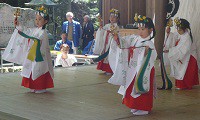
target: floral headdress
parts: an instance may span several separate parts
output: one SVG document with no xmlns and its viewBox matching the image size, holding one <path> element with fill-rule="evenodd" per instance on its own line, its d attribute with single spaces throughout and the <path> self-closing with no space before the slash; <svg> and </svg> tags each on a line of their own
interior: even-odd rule
<svg viewBox="0 0 200 120">
<path fill-rule="evenodd" d="M 134 19 L 136 23 L 137 22 L 139 27 L 139 24 L 141 26 L 145 26 L 145 23 L 146 25 L 149 21 L 146 16 L 139 15 L 138 16 L 136 12 Z"/>
<path fill-rule="evenodd" d="M 47 16 L 48 14 L 47 13 L 47 9 L 43 6 L 36 8 L 37 12 L 36 13 L 37 15 L 41 15 L 43 18 Z"/>
<path fill-rule="evenodd" d="M 110 10 L 110 14 L 114 14 L 114 16 L 119 17 L 119 11 L 118 10 L 113 8 L 113 9 Z"/>
<path fill-rule="evenodd" d="M 175 23 L 177 27 L 182 27 L 180 18 L 178 17 L 177 16 L 174 20 L 174 24 Z"/>
</svg>

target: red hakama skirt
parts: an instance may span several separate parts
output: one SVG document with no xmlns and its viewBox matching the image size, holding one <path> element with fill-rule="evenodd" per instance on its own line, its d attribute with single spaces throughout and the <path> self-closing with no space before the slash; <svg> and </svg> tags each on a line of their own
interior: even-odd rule
<svg viewBox="0 0 200 120">
<path fill-rule="evenodd" d="M 22 84 L 21 85 L 27 88 L 38 90 L 46 89 L 49 88 L 53 88 L 54 86 L 53 80 L 49 72 L 46 73 L 42 75 L 36 79 L 34 80 L 33 81 L 31 77 L 32 75 L 31 73 L 30 78 L 23 77 L 22 82 Z"/>
<path fill-rule="evenodd" d="M 198 70 L 197 60 L 191 55 L 190 58 L 187 69 L 186 70 L 185 76 L 184 76 L 183 80 L 180 80 L 176 79 L 175 85 L 177 88 L 184 89 L 193 89 L 191 88 L 195 85 L 199 85 Z"/>
<path fill-rule="evenodd" d="M 132 109 L 142 110 L 147 111 L 151 111 L 151 110 L 153 106 L 153 84 L 155 72 L 154 66 L 151 70 L 150 77 L 150 89 L 148 93 L 143 94 L 142 93 L 139 97 L 135 98 L 132 97 L 131 94 L 133 87 L 135 79 L 135 76 L 132 82 L 129 86 L 126 91 L 125 97 L 123 99 L 122 103 L 126 105 L 128 107 Z"/>
<path fill-rule="evenodd" d="M 104 60 L 100 60 L 102 61 L 99 61 L 97 66 L 97 70 L 101 70 L 106 72 L 109 73 L 113 73 L 111 67 L 110 69 L 110 65 L 106 63 L 103 63 Z"/>
</svg>

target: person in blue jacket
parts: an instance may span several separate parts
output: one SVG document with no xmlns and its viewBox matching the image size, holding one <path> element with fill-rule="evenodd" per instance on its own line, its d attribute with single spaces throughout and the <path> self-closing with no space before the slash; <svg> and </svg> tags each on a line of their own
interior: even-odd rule
<svg viewBox="0 0 200 120">
<path fill-rule="evenodd" d="M 61 36 L 62 39 L 57 41 L 54 47 L 54 50 L 59 51 L 60 51 L 60 47 L 62 44 L 66 44 L 70 47 L 69 54 L 72 54 L 73 52 L 72 46 L 72 42 L 68 40 L 67 41 L 67 37 L 66 33 L 62 33 Z"/>
<path fill-rule="evenodd" d="M 88 55 L 86 54 L 91 55 L 93 54 L 93 49 L 95 42 L 95 40 L 93 40 L 89 42 L 87 46 L 86 46 L 82 52 L 83 55 Z"/>
<path fill-rule="evenodd" d="M 81 34 L 81 27 L 80 23 L 74 20 L 73 19 L 74 16 L 72 12 L 67 12 L 66 15 L 67 21 L 64 22 L 62 26 L 62 32 L 67 34 L 67 39 L 70 41 L 72 41 L 72 44 L 73 54 L 78 54 L 79 41 Z"/>
<path fill-rule="evenodd" d="M 96 35 L 96 31 L 95 30 L 93 35 L 94 37 L 93 41 L 92 39 L 83 50 L 82 53 L 84 55 L 89 54 L 87 55 L 92 55 L 93 53 L 94 46 L 95 42 Z"/>
</svg>

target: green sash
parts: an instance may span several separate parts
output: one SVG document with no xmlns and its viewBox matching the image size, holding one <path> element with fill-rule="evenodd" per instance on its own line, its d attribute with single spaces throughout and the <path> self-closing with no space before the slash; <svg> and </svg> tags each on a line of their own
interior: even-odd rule
<svg viewBox="0 0 200 120">
<path fill-rule="evenodd" d="M 146 93 L 150 90 L 149 89 L 145 89 L 144 86 L 144 82 L 149 82 L 151 81 L 146 79 L 148 78 L 144 76 L 146 70 L 149 63 L 152 52 L 152 49 L 149 48 L 148 53 L 144 62 L 144 63 L 140 69 L 138 74 L 135 80 L 134 86 L 135 88 L 135 92 L 141 94 Z M 149 87 L 150 89 L 150 86 Z"/>
<path fill-rule="evenodd" d="M 23 32 L 18 30 L 18 33 L 22 36 L 26 38 L 31 39 L 35 42 L 34 43 L 31 48 L 28 54 L 27 60 L 28 59 L 32 61 L 36 60 L 34 61 L 39 62 L 43 61 L 43 59 L 40 49 L 41 43 L 40 45 L 40 40 L 34 37 L 29 36 L 24 33 Z"/>
</svg>

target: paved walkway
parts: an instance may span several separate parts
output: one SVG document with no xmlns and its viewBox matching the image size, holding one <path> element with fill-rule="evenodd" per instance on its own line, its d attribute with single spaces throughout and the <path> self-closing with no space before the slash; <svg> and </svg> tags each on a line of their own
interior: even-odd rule
<svg viewBox="0 0 200 120">
<path fill-rule="evenodd" d="M 186 91 L 175 90 L 174 87 L 172 90 L 158 91 L 157 99 L 154 99 L 154 106 L 153 110 L 150 115 L 144 116 L 134 116 L 130 113 L 130 109 L 121 104 L 122 95 L 117 94 L 118 86 L 114 86 L 106 82 L 110 76 L 105 76 L 102 72 L 95 69 L 96 66 L 79 66 L 81 67 L 61 68 L 55 68 L 55 80 L 54 78 L 55 85 L 55 89 L 49 89 L 47 93 L 43 94 L 39 94 L 29 93 L 29 90 L 20 86 L 21 82 L 21 77 L 19 72 L 13 73 L 0 74 L 0 120 L 24 120 L 28 119 L 33 120 L 200 120 L 200 86 L 193 87 L 194 89 Z M 158 67 L 156 68 L 157 72 L 156 76 L 156 80 L 159 87 L 161 79 Z"/>
</svg>

